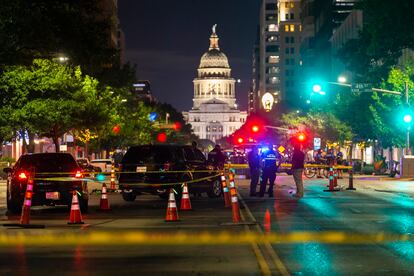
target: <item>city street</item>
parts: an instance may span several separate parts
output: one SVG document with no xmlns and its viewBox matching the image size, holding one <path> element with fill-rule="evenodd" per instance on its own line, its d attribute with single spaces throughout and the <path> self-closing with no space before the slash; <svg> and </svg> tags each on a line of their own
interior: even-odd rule
<svg viewBox="0 0 414 276">
<path fill-rule="evenodd" d="M 69 211 L 64 207 L 32 207 L 31 224 L 45 224 L 46 229 L 20 229 L 5 227 L 0 229 L 1 236 L 21 234 L 35 239 L 37 235 L 59 235 L 110 232 L 113 236 L 106 246 L 86 245 L 59 245 L 47 244 L 40 246 L 4 246 L 4 239 L 0 251 L 0 274 L 16 274 L 23 275 L 47 273 L 72 274 L 126 274 L 131 272 L 159 274 L 163 273 L 174 274 L 180 273 L 201 275 L 218 274 L 258 275 L 271 273 L 275 275 L 335 275 L 348 274 L 361 275 L 374 274 L 413 275 L 414 242 L 398 242 L 386 243 L 369 241 L 363 244 L 343 243 L 331 244 L 308 241 L 303 231 L 317 234 L 322 237 L 332 231 L 354 235 L 363 234 L 374 235 L 380 232 L 396 234 L 412 234 L 414 230 L 414 181 L 387 180 L 379 177 L 360 177 L 355 180 L 356 191 L 343 191 L 332 193 L 323 192 L 328 180 L 314 179 L 305 181 L 305 197 L 297 202 L 292 196 L 295 190 L 292 178 L 284 175 L 278 177 L 275 198 L 248 198 L 248 180 L 238 180 L 243 220 L 258 223 L 249 225 L 232 225 L 231 209 L 224 209 L 223 199 L 210 199 L 205 196 L 191 199 L 193 211 L 179 212 L 180 222 L 164 223 L 166 201 L 154 196 L 141 196 L 134 202 L 124 202 L 119 194 L 113 193 L 109 196 L 112 212 L 97 212 L 100 195 L 92 194 L 89 214 L 83 214 L 84 226 L 67 226 Z M 260 234 L 261 232 L 286 234 L 301 231 L 299 238 L 307 242 L 273 244 L 270 248 L 266 243 L 238 244 L 236 240 L 228 243 L 205 245 L 191 240 L 178 244 L 153 245 L 149 244 L 126 245 L 119 240 L 119 234 L 125 231 L 138 231 L 150 234 L 173 235 L 179 233 L 194 235 L 207 232 L 213 235 L 223 232 Z M 5 207 L 5 183 L 0 181 L 0 202 L 1 224 L 19 221 L 19 216 L 8 216 Z M 347 180 L 340 180 L 339 184 L 347 187 Z M 97 187 L 92 184 L 90 191 Z"/>
</svg>

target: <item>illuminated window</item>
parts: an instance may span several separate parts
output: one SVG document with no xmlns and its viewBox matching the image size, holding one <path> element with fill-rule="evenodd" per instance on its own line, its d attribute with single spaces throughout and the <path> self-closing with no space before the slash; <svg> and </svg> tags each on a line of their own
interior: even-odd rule
<svg viewBox="0 0 414 276">
<path fill-rule="evenodd" d="M 290 25 L 290 32 L 294 32 L 295 30 L 295 25 Z"/>
<path fill-rule="evenodd" d="M 290 8 L 294 8 L 295 6 L 294 2 L 290 2 Z"/>
<path fill-rule="evenodd" d="M 289 25 L 285 25 L 285 32 L 289 32 Z"/>
<path fill-rule="evenodd" d="M 302 31 L 302 25 L 300 23 L 299 27 L 299 31 Z"/>
<path fill-rule="evenodd" d="M 278 26 L 275 24 L 269 24 L 268 29 L 269 32 L 277 32 L 278 30 Z"/>
<path fill-rule="evenodd" d="M 269 60 L 268 58 L 270 64 L 280 63 L 279 62 L 279 56 L 269 56 Z"/>
</svg>

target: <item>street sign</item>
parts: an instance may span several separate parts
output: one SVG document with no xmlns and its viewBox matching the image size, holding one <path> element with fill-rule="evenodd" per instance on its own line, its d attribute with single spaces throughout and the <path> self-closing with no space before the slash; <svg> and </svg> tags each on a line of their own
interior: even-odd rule
<svg viewBox="0 0 414 276">
<path fill-rule="evenodd" d="M 314 138 L 314 150 L 319 150 L 321 147 L 321 138 Z"/>
<path fill-rule="evenodd" d="M 353 83 L 351 86 L 351 90 L 353 93 L 357 93 L 372 92 L 372 85 L 368 83 Z"/>
</svg>

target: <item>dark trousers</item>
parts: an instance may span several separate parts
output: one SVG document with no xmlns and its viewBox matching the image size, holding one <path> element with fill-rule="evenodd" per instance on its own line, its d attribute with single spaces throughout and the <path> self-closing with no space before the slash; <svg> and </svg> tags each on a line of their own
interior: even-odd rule
<svg viewBox="0 0 414 276">
<path fill-rule="evenodd" d="M 269 182 L 269 186 L 268 193 L 269 195 L 273 195 L 273 188 L 276 177 L 276 172 L 272 170 L 273 171 L 267 170 L 263 170 L 262 181 L 260 187 L 260 196 L 264 196 L 264 195 L 266 188 L 267 183 Z"/>
<path fill-rule="evenodd" d="M 250 186 L 250 195 L 255 195 L 256 193 L 256 188 L 259 181 L 260 173 L 260 169 L 252 168 L 254 169 L 250 169 L 250 175 L 251 179 Z"/>
</svg>

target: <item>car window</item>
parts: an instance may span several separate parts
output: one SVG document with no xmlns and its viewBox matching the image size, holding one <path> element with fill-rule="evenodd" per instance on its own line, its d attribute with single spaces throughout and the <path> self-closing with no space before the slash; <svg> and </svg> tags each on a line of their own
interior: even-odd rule
<svg viewBox="0 0 414 276">
<path fill-rule="evenodd" d="M 73 172 L 77 170 L 78 166 L 74 158 L 69 154 L 35 154 L 31 155 L 22 155 L 18 163 L 18 168 L 27 168 L 34 167 L 36 172 Z"/>
<path fill-rule="evenodd" d="M 190 161 L 191 162 L 205 162 L 205 158 L 203 154 L 199 151 L 194 151 L 192 147 L 187 146 L 183 148 L 184 152 L 185 152 L 185 156 L 186 160 Z"/>
<path fill-rule="evenodd" d="M 180 159 L 178 151 L 174 153 L 174 148 L 169 147 L 149 146 L 141 146 L 137 147 L 131 147 L 127 152 L 121 162 L 125 164 L 144 163 L 154 163 L 156 164 L 177 161 L 177 158 Z"/>
</svg>

